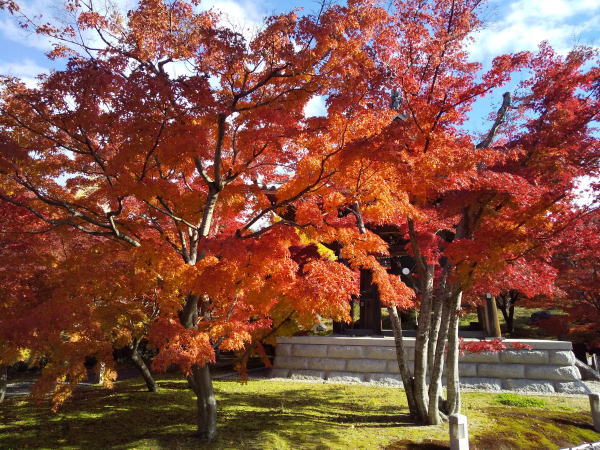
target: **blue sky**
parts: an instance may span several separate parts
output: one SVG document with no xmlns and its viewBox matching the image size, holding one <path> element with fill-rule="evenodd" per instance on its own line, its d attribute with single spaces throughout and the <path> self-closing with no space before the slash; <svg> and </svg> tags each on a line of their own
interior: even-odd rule
<svg viewBox="0 0 600 450">
<path fill-rule="evenodd" d="M 600 0 L 490 0 L 485 11 L 486 27 L 478 33 L 471 49 L 471 58 L 487 65 L 493 56 L 503 53 L 524 50 L 535 50 L 541 40 L 548 40 L 558 52 L 566 52 L 575 45 L 582 44 L 600 47 Z M 18 76 L 30 81 L 39 73 L 50 69 L 53 63 L 45 58 L 44 52 L 50 48 L 49 44 L 38 37 L 18 28 L 13 18 L 4 12 L 0 12 L 0 74 Z M 204 8 L 215 8 L 223 13 L 224 19 L 238 27 L 249 29 L 257 28 L 264 16 L 298 7 L 312 13 L 318 9 L 320 2 L 313 0 L 264 0 L 260 2 L 249 0 L 207 0 L 202 3 Z M 467 127 L 473 131 L 484 129 L 489 112 L 495 110 L 502 94 L 498 93 L 490 99 L 481 100 L 476 104 Z M 62 0 L 20 0 L 21 7 L 31 15 L 36 14 L 52 17 L 58 15 Z M 323 113 L 323 103 L 317 98 L 308 105 L 307 114 L 316 115 Z M 135 0 L 115 0 L 125 11 L 135 4 Z"/>
</svg>

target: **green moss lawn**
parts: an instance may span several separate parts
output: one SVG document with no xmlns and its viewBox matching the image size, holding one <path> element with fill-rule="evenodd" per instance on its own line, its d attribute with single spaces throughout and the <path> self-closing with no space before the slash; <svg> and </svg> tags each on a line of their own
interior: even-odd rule
<svg viewBox="0 0 600 450">
<path fill-rule="evenodd" d="M 400 389 L 355 385 L 342 385 L 287 382 L 253 381 L 243 384 L 233 381 L 215 381 L 220 410 L 219 439 L 209 448 L 248 449 L 381 448 L 408 448 L 413 449 L 448 448 L 447 426 L 414 427 L 408 418 L 403 393 Z M 194 437 L 194 398 L 183 381 L 167 377 L 159 381 L 161 391 L 156 394 L 144 392 L 142 382 L 134 379 L 117 383 L 113 391 L 97 388 L 82 388 L 55 414 L 50 412 L 47 406 L 35 406 L 23 397 L 11 397 L 0 405 L 0 448 L 109 448 L 204 448 Z M 587 397 L 539 397 L 539 402 L 493 394 L 465 393 L 464 398 L 464 413 L 470 418 L 471 448 L 488 449 L 547 449 L 600 440 L 600 433 L 593 432 Z"/>
</svg>

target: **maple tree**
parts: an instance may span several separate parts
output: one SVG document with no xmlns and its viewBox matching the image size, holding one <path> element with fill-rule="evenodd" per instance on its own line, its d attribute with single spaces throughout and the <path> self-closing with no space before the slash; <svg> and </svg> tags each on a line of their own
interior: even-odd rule
<svg viewBox="0 0 600 450">
<path fill-rule="evenodd" d="M 468 60 L 467 46 L 479 25 L 480 0 L 396 1 L 389 11 L 372 1 L 355 1 L 323 8 L 318 15 L 298 16 L 295 12 L 268 18 L 262 30 L 249 39 L 221 24 L 215 12 L 193 9 L 197 2 L 144 0 L 124 17 L 114 11 L 96 10 L 85 1 L 67 1 L 71 25 L 37 24 L 23 15 L 20 21 L 56 42 L 51 58 L 68 58 L 66 68 L 40 78 L 37 87 L 27 87 L 16 79 L 4 78 L 1 96 L 0 200 L 36 216 L 36 232 L 58 233 L 74 243 L 85 238 L 98 253 L 119 262 L 87 287 L 86 298 L 104 299 L 109 325 L 113 308 L 121 308 L 124 316 L 139 310 L 145 295 L 156 290 L 159 313 L 148 330 L 149 342 L 159 349 L 154 366 L 180 365 L 198 399 L 198 432 L 209 440 L 216 434 L 216 404 L 208 367 L 218 349 L 244 351 L 291 318 L 309 327 L 318 315 L 349 321 L 348 301 L 357 291 L 356 270 L 369 270 L 393 322 L 400 370 L 412 413 L 421 423 L 436 423 L 460 409 L 458 320 L 463 296 L 476 298 L 477 289 L 492 290 L 493 273 L 530 268 L 549 253 L 547 242 L 561 224 L 550 219 L 569 207 L 574 182 L 580 175 L 597 175 L 598 145 L 591 126 L 599 108 L 597 73 L 593 51 L 581 47 L 562 57 L 543 44 L 538 52 L 498 56 L 482 75 L 482 65 Z M 371 230 L 388 224 L 404 237 L 416 265 L 409 287 L 379 264 L 377 257 L 388 253 L 388 244 Z M 484 96 L 498 97 L 496 90 L 509 82 L 515 71 L 525 75 L 517 93 L 506 93 L 489 129 L 474 137 L 462 128 L 475 99 Z M 407 367 L 398 308 L 419 307 L 415 366 Z M 327 116 L 305 118 L 304 107 L 315 94 L 327 98 Z M 87 252 L 69 258 L 67 273 L 85 273 L 93 258 Z M 338 261 L 310 250 L 308 242 L 329 245 L 339 251 Z M 443 364 L 447 367 L 448 400 L 439 402 Z M 63 302 L 80 289 L 76 278 L 64 287 Z M 111 278 L 127 277 L 116 297 L 110 288 Z M 75 364 L 81 354 L 65 347 L 61 357 Z M 471 351 L 501 350 L 502 345 L 482 343 Z M 133 333 L 124 333 L 123 343 L 133 340 Z"/>
<path fill-rule="evenodd" d="M 538 326 L 559 336 L 567 336 L 571 341 L 585 344 L 588 350 L 593 350 L 600 347 L 600 299 L 599 292 L 600 288 L 598 260 L 597 255 L 600 242 L 600 225 L 598 209 L 593 209 L 589 212 L 573 211 L 574 220 L 570 221 L 558 237 L 552 256 L 552 262 L 557 271 L 556 284 L 557 290 L 553 294 L 538 298 L 535 302 L 536 306 L 559 309 L 566 313 L 538 321 Z"/>
<path fill-rule="evenodd" d="M 334 93 L 328 100 L 328 118 L 319 119 L 328 129 L 329 135 L 346 142 L 341 169 L 313 203 L 305 202 L 297 213 L 299 222 L 311 223 L 326 240 L 342 244 L 341 256 L 352 266 L 371 270 L 383 304 L 388 306 L 396 338 L 399 367 L 411 412 L 421 422 L 434 424 L 460 409 L 458 321 L 463 298 L 478 301 L 477 292 L 499 292 L 496 277 L 518 272 L 520 280 L 512 280 L 532 295 L 549 291 L 554 275 L 547 262 L 553 238 L 564 225 L 553 218 L 570 209 L 578 176 L 598 176 L 598 140 L 593 131 L 599 104 L 598 66 L 595 51 L 580 47 L 563 56 L 555 53 L 548 44 L 541 44 L 539 52 L 497 56 L 488 70 L 480 75 L 481 65 L 468 60 L 467 44 L 480 23 L 476 13 L 483 1 L 447 1 L 433 2 L 411 1 L 396 2 L 393 13 L 378 34 L 379 41 L 372 48 L 374 63 L 349 82 L 356 88 L 345 96 Z M 390 278 L 374 257 L 386 253 L 385 243 L 372 231 L 379 225 L 392 225 L 407 243 L 406 250 L 414 258 L 415 267 L 410 284 L 416 295 L 396 278 Z M 476 98 L 497 95 L 496 90 L 509 82 L 515 72 L 525 77 L 514 94 L 506 92 L 488 130 L 474 137 L 462 127 Z M 419 309 L 414 368 L 407 365 L 398 308 L 416 305 Z M 439 402 L 443 364 L 446 364 L 448 400 Z M 353 205 L 349 214 L 338 213 L 349 205 Z M 490 342 L 488 349 L 495 352 L 499 347 Z M 350 228 L 360 229 L 360 238 Z M 480 343 L 477 352 L 487 346 Z"/>
<path fill-rule="evenodd" d="M 56 406 L 67 396 L 74 385 L 88 376 L 85 364 L 87 357 L 94 356 L 101 361 L 96 370 L 108 364 L 101 380 L 109 386 L 115 375 L 112 358 L 113 350 L 129 345 L 129 356 L 144 378 L 150 391 L 156 390 L 156 384 L 137 348 L 147 332 L 147 327 L 156 315 L 157 303 L 154 298 L 158 290 L 141 282 L 141 278 L 127 268 L 132 266 L 123 264 L 123 252 L 118 248 L 103 247 L 103 253 L 98 252 L 98 242 L 62 233 L 40 233 L 34 214 L 8 204 L 0 221 L 0 231 L 2 235 L 2 254 L 0 273 L 4 288 L 2 296 L 3 319 L 0 323 L 0 339 L 3 343 L 0 363 L 7 365 L 25 358 L 30 364 L 41 364 L 44 369 L 33 390 L 41 397 L 51 387 L 55 388 L 54 402 Z M 70 384 L 58 386 L 57 382 L 69 379 Z M 107 284 L 107 275 L 112 281 Z"/>
<path fill-rule="evenodd" d="M 488 294 L 495 296 L 495 301 L 504 318 L 506 325 L 506 332 L 510 334 L 514 332 L 514 315 L 517 304 L 524 307 L 538 307 L 536 301 L 540 296 L 547 297 L 554 296 L 556 292 L 555 284 L 557 273 L 551 262 L 551 251 L 546 250 L 545 254 L 522 258 L 508 264 L 500 270 L 478 277 L 475 284 L 469 291 L 465 301 L 477 304 L 479 299 Z M 551 238 L 546 245 L 547 249 L 553 248 L 556 238 Z"/>
<path fill-rule="evenodd" d="M 336 171 L 338 149 L 311 145 L 312 130 L 304 125 L 303 109 L 310 97 L 326 87 L 336 89 L 336 80 L 324 75 L 358 70 L 362 44 L 370 38 L 373 19 L 364 5 L 329 8 L 317 16 L 298 17 L 294 12 L 267 19 L 264 29 L 249 40 L 220 24 L 215 12 L 195 12 L 193 3 L 146 0 L 124 17 L 115 11 L 96 11 L 90 2 L 66 1 L 71 25 L 38 24 L 9 5 L 24 24 L 55 42 L 50 58 L 68 58 L 65 68 L 41 77 L 32 89 L 13 78 L 2 78 L 0 131 L 3 141 L 0 169 L 0 199 L 36 217 L 29 232 L 61 236 L 74 242 L 88 238 L 86 250 L 68 258 L 63 295 L 46 308 L 56 315 L 79 295 L 106 305 L 107 319 L 135 315 L 148 292 L 158 287 L 159 314 L 149 330 L 149 342 L 160 350 L 153 363 L 157 369 L 179 364 L 198 399 L 198 434 L 209 440 L 216 435 L 216 405 L 208 365 L 215 360 L 215 349 L 242 350 L 255 334 L 292 315 L 299 323 L 312 323 L 318 313 L 343 320 L 348 317 L 347 302 L 356 289 L 355 274 L 339 262 L 313 256 L 297 262 L 289 247 L 305 245 L 287 220 L 266 224 L 273 213 L 321 187 Z M 54 337 L 67 337 L 66 342 L 43 337 L 60 349 L 45 369 L 45 381 L 54 378 L 54 384 L 38 382 L 39 393 L 55 385 L 60 401 L 83 375 L 83 356 L 94 353 L 103 362 L 109 360 L 107 340 L 95 338 L 96 324 L 62 315 L 63 321 L 46 322 Z M 93 264 L 94 256 L 115 261 L 105 273 Z M 188 67 L 180 76 L 168 75 L 169 66 L 178 61 Z M 286 184 L 273 197 L 263 186 Z M 133 342 L 134 334 L 124 333 L 122 343 Z M 67 374 L 71 384 L 56 385 Z M 81 285 L 79 276 L 96 281 Z"/>
</svg>

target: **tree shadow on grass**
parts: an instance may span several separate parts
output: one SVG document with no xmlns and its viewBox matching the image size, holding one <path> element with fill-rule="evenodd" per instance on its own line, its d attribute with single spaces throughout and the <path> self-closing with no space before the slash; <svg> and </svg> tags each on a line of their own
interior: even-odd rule
<svg viewBox="0 0 600 450">
<path fill-rule="evenodd" d="M 17 405 L 16 399 L 0 407 L 0 447 L 63 447 L 98 448 L 163 447 L 168 448 L 207 447 L 195 437 L 195 399 L 184 383 L 168 381 L 160 383 L 161 394 L 143 392 L 140 384 L 130 383 L 112 391 L 97 389 L 79 389 L 57 414 L 50 413 L 47 405 L 38 407 L 29 403 Z M 407 414 L 400 414 L 398 409 L 387 406 L 377 407 L 360 405 L 349 400 L 345 394 L 335 389 L 313 391 L 309 388 L 288 388 L 263 393 L 250 389 L 218 389 L 219 423 L 219 438 L 209 448 L 238 448 L 243 443 L 246 448 L 262 448 L 265 443 L 272 442 L 266 446 L 312 447 L 345 446 L 344 435 L 349 427 L 358 428 L 404 427 L 412 424 Z"/>
<path fill-rule="evenodd" d="M 413 450 L 445 450 L 449 449 L 449 445 L 447 443 L 439 441 L 427 441 L 420 443 L 416 443 L 406 440 L 401 440 L 403 441 L 398 441 L 385 447 L 385 450 L 398 450 L 402 449 Z"/>
</svg>

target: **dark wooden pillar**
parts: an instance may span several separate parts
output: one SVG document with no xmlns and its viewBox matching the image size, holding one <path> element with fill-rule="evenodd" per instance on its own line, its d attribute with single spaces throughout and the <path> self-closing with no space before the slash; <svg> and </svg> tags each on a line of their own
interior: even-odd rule
<svg viewBox="0 0 600 450">
<path fill-rule="evenodd" d="M 481 306 L 477 307 L 477 314 L 479 326 L 481 330 L 484 334 L 486 337 L 489 333 L 489 330 L 485 306 Z"/>
<path fill-rule="evenodd" d="M 365 330 L 372 330 L 372 334 L 382 335 L 381 318 L 381 306 L 379 298 L 379 294 L 376 285 L 373 284 L 372 271 L 361 269 L 360 274 L 360 315 L 358 328 Z"/>
<path fill-rule="evenodd" d="M 496 301 L 494 296 L 490 294 L 486 294 L 485 299 L 485 316 L 487 324 L 487 336 L 497 338 L 502 337 L 500 325 L 498 317 L 498 313 Z"/>
</svg>

